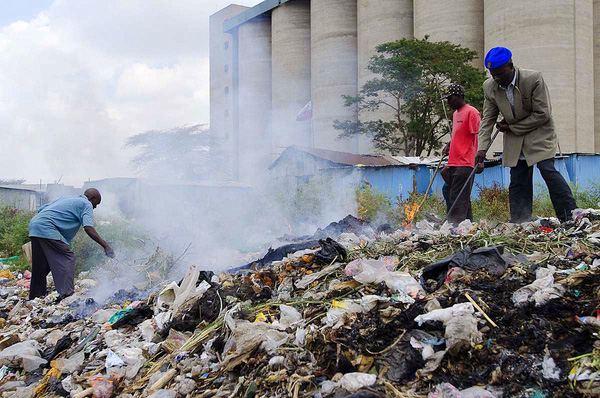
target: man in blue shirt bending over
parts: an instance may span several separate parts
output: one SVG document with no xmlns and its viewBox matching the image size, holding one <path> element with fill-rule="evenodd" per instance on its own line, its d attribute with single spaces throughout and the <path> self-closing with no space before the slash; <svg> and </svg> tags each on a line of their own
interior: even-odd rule
<svg viewBox="0 0 600 398">
<path fill-rule="evenodd" d="M 114 251 L 99 235 L 93 227 L 93 210 L 101 201 L 101 195 L 97 189 L 91 188 L 85 191 L 83 195 L 60 198 L 41 207 L 37 215 L 32 218 L 29 225 L 29 234 L 32 246 L 32 274 L 29 299 L 46 296 L 46 278 L 48 273 L 52 272 L 54 283 L 61 299 L 74 293 L 74 287 L 75 257 L 68 244 L 74 238 L 81 225 L 90 237 L 104 248 L 105 254 L 110 257 L 114 257 Z"/>
</svg>

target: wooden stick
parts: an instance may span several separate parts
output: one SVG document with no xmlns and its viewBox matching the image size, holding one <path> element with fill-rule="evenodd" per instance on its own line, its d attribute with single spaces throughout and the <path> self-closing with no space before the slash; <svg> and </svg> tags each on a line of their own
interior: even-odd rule
<svg viewBox="0 0 600 398">
<path fill-rule="evenodd" d="M 93 388 L 90 387 L 90 388 L 84 390 L 78 393 L 73 395 L 73 398 L 83 398 L 89 396 L 91 396 L 93 393 Z"/>
<path fill-rule="evenodd" d="M 482 313 L 482 314 L 485 318 L 493 327 L 497 327 L 497 324 L 493 321 L 491 319 L 476 302 L 472 299 L 468 293 L 465 293 L 465 297 L 471 302 L 478 311 Z"/>
<path fill-rule="evenodd" d="M 441 165 L 444 158 L 444 156 L 442 156 L 438 163 L 431 179 L 428 186 L 423 199 L 417 210 L 417 213 L 422 205 L 423 206 L 426 200 L 435 178 Z"/>
<path fill-rule="evenodd" d="M 177 370 L 175 369 L 171 369 L 168 371 L 150 387 L 150 389 L 149 393 L 152 393 L 160 389 L 164 386 L 174 377 L 177 372 Z"/>
</svg>

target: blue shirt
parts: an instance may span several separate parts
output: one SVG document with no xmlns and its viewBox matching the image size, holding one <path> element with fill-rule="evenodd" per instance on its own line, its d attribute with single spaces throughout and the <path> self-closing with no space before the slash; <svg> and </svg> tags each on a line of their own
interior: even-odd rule
<svg viewBox="0 0 600 398">
<path fill-rule="evenodd" d="M 29 236 L 48 239 L 59 240 L 68 243 L 73 239 L 81 226 L 93 226 L 93 206 L 84 194 L 77 196 L 64 197 L 40 207 L 38 214 L 33 217 L 29 225 Z"/>
</svg>

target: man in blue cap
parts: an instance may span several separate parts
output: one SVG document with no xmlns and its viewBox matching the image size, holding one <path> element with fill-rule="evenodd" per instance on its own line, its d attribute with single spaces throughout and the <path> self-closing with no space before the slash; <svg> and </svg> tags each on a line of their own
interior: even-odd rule
<svg viewBox="0 0 600 398">
<path fill-rule="evenodd" d="M 566 181 L 553 165 L 558 143 L 551 112 L 551 106 L 548 88 L 540 72 L 513 67 L 511 50 L 503 47 L 494 47 L 485 56 L 485 66 L 492 76 L 483 83 L 484 97 L 483 115 L 480 125 L 478 150 L 475 161 L 478 165 L 485 160 L 485 149 L 490 142 L 494 124 L 504 135 L 502 165 L 511 168 L 510 175 L 509 195 L 511 222 L 519 223 L 532 219 L 533 185 L 533 164 L 537 166 L 549 190 L 552 203 L 558 218 L 562 221 L 571 220 L 573 210 L 577 207 L 570 188 Z M 503 119 L 498 123 L 497 119 L 501 112 Z"/>
</svg>

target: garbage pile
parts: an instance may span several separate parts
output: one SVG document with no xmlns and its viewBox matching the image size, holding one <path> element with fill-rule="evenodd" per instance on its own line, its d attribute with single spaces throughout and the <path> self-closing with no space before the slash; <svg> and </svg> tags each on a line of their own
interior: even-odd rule
<svg viewBox="0 0 600 398">
<path fill-rule="evenodd" d="M 368 228 L 319 239 L 316 244 L 274 260 L 257 262 L 263 266 L 216 275 L 192 264 L 182 280 L 162 283 L 151 288 L 119 292 L 101 304 L 88 297 L 96 282 L 90 275 L 78 277 L 76 294 L 59 302 L 56 294 L 27 302 L 27 274 L 0 272 L 0 394 L 4 397 L 383 397 L 534 397 L 600 395 L 600 310 L 600 210 L 576 210 L 573 220 L 560 225 L 556 219 L 543 219 L 519 225 L 464 222 L 456 228 L 421 220 L 412 230 L 380 231 Z"/>
</svg>

